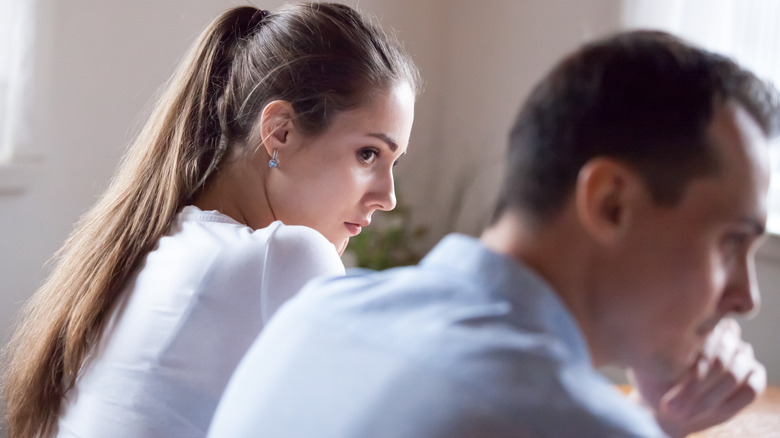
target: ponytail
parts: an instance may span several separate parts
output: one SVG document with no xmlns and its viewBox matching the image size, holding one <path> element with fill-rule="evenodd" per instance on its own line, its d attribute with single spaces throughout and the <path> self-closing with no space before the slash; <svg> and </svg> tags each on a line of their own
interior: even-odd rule
<svg viewBox="0 0 780 438">
<path fill-rule="evenodd" d="M 88 353 L 95 347 L 129 277 L 138 269 L 143 259 L 169 229 L 177 212 L 197 197 L 225 156 L 232 156 L 231 148 L 247 147 L 262 109 L 270 101 L 280 99 L 290 102 L 297 115 L 295 122 L 304 133 L 315 134 L 326 128 L 336 113 L 359 106 L 371 89 L 388 90 L 401 81 L 418 91 L 419 77 L 414 64 L 397 42 L 348 6 L 329 3 L 290 5 L 272 14 L 249 7 L 237 7 L 222 14 L 208 26 L 172 77 L 151 116 L 122 161 L 111 184 L 96 204 L 82 217 L 61 249 L 55 255 L 55 270 L 24 307 L 21 322 L 4 352 L 7 363 L 3 384 L 10 438 L 46 437 L 53 432 L 65 395 L 74 385 Z"/>
<path fill-rule="evenodd" d="M 235 42 L 251 31 L 260 15 L 256 9 L 245 7 L 231 10 L 216 19 L 203 34 L 173 77 L 149 120 L 121 163 L 118 172 L 103 196 L 78 222 L 73 232 L 55 256 L 56 266 L 50 276 L 24 307 L 21 323 L 7 347 L 8 362 L 3 387 L 7 411 L 9 436 L 16 438 L 47 436 L 52 433 L 66 392 L 75 385 L 78 373 L 86 356 L 97 342 L 128 278 L 146 255 L 166 232 L 177 212 L 193 195 L 215 167 L 225 148 L 222 130 L 224 119 L 219 110 L 219 100 L 224 87 Z"/>
</svg>

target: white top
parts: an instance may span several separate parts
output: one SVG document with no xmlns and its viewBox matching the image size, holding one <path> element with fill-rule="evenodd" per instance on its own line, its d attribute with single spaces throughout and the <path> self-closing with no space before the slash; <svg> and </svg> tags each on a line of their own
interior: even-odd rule
<svg viewBox="0 0 780 438">
<path fill-rule="evenodd" d="M 592 367 L 587 345 L 576 322 L 551 286 L 530 268 L 484 247 L 476 238 L 450 234 L 417 266 L 312 281 L 280 311 L 238 365 L 214 417 L 208 437 L 219 438 L 283 437 L 290 438 L 657 438 L 665 436 L 648 412 L 627 400 Z"/>
<path fill-rule="evenodd" d="M 265 228 L 255 231 L 216 211 L 205 212 L 187 205 L 177 217 L 168 233 L 146 257 L 138 273 L 128 279 L 126 287 L 98 346 L 85 362 L 75 387 L 68 392 L 58 427 L 58 437 L 169 438 L 204 437 L 216 406 L 234 368 L 275 310 L 313 277 L 323 275 L 344 275 L 344 269 L 335 247 L 315 230 L 300 226 L 287 226 L 277 221 Z"/>
</svg>

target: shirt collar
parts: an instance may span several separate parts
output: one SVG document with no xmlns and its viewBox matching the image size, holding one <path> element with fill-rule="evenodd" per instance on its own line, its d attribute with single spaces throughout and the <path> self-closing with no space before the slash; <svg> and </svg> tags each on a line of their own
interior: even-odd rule
<svg viewBox="0 0 780 438">
<path fill-rule="evenodd" d="M 446 270 L 454 275 L 460 274 L 472 281 L 478 282 L 477 287 L 486 293 L 499 294 L 512 303 L 512 312 L 518 321 L 522 322 L 524 328 L 536 329 L 556 335 L 564 342 L 576 361 L 586 361 L 590 367 L 591 360 L 584 337 L 578 325 L 559 296 L 544 278 L 521 261 L 492 251 L 486 247 L 476 238 L 459 234 L 452 234 L 445 237 L 419 264 L 428 268 Z"/>
</svg>

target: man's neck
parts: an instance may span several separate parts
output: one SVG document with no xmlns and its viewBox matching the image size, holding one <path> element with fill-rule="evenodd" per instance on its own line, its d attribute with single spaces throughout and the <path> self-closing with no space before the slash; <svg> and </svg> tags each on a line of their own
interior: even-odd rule
<svg viewBox="0 0 780 438">
<path fill-rule="evenodd" d="M 561 299 L 577 323 L 586 341 L 594 366 L 600 366 L 607 363 L 608 354 L 599 341 L 597 312 L 594 304 L 596 285 L 591 267 L 590 243 L 575 220 L 563 212 L 551 221 L 543 224 L 528 219 L 518 213 L 508 211 L 482 233 L 481 241 L 488 249 L 516 260 L 532 269 L 549 283 L 554 291 Z"/>
</svg>

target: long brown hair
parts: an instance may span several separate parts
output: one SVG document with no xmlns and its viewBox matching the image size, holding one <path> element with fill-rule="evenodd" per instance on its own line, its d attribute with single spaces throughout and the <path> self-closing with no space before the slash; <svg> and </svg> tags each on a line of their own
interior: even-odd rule
<svg viewBox="0 0 780 438">
<path fill-rule="evenodd" d="M 94 206 L 80 219 L 70 237 L 55 255 L 56 266 L 50 276 L 24 307 L 20 323 L 5 351 L 7 366 L 3 381 L 3 387 L 10 438 L 48 436 L 53 432 L 65 393 L 74 386 L 84 359 L 96 343 L 126 282 L 158 240 L 166 233 L 177 212 L 197 195 L 227 149 L 247 146 L 255 122 L 267 102 L 279 99 L 290 102 L 296 113 L 295 123 L 305 132 L 313 135 L 325 129 L 336 113 L 359 106 L 370 90 L 387 90 L 398 83 L 408 83 L 417 92 L 420 79 L 412 61 L 396 41 L 354 10 L 340 4 L 316 3 L 287 6 L 272 14 L 250 7 L 237 7 L 218 16 L 200 36 L 167 85 L 149 119 L 123 159 L 108 189 Z"/>
</svg>

